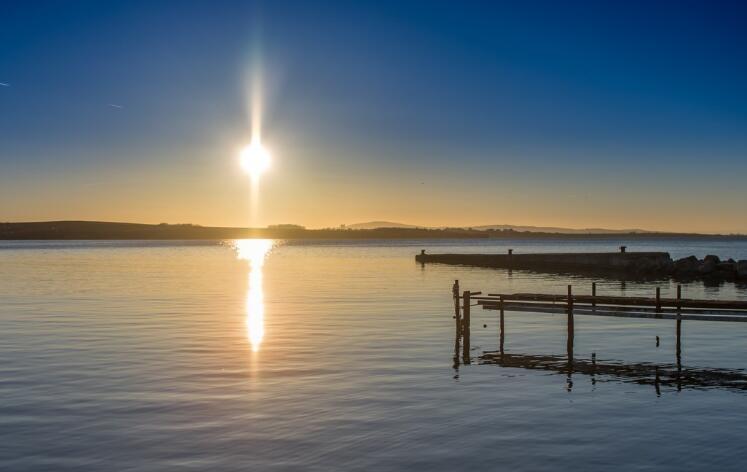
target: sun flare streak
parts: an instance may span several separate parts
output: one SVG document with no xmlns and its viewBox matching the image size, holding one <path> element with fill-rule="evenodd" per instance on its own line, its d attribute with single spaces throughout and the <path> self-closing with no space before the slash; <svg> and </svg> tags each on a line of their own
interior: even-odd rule
<svg viewBox="0 0 747 472">
<path fill-rule="evenodd" d="M 269 169 L 271 162 L 271 155 L 262 142 L 262 129 L 265 98 L 262 65 L 258 58 L 251 71 L 249 90 L 249 115 L 251 131 L 250 143 L 239 150 L 239 163 L 241 167 L 250 177 L 250 209 L 249 222 L 250 226 L 258 226 L 261 219 L 259 214 L 260 208 L 260 177 Z"/>
<path fill-rule="evenodd" d="M 246 318 L 247 336 L 253 352 L 258 352 L 264 336 L 264 316 L 265 312 L 263 282 L 263 267 L 267 255 L 273 247 L 272 240 L 261 239 L 237 240 L 235 246 L 238 259 L 248 261 L 249 267 L 248 287 L 246 301 Z"/>
</svg>

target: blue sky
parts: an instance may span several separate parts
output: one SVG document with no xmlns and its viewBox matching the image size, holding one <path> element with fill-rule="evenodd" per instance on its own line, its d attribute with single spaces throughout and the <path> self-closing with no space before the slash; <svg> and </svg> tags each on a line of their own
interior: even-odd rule
<svg viewBox="0 0 747 472">
<path fill-rule="evenodd" d="M 250 99 L 247 84 L 253 70 L 260 67 L 265 84 L 263 136 L 274 154 L 273 169 L 262 182 L 261 223 L 296 222 L 318 227 L 381 218 L 421 224 L 524 224 L 573 226 L 642 227 L 670 230 L 747 231 L 742 202 L 746 200 L 747 142 L 747 5 L 742 2 L 142 2 L 4 2 L 0 25 L 0 83 L 0 143 L 0 220 L 87 219 L 244 225 L 249 211 L 247 181 L 235 168 L 236 149 L 248 140 Z"/>
</svg>

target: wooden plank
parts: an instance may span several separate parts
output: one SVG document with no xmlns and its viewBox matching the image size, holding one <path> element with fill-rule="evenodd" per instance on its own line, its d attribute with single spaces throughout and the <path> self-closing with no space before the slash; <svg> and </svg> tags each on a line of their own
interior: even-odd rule
<svg viewBox="0 0 747 472">
<path fill-rule="evenodd" d="M 747 315 L 727 312 L 721 312 L 717 314 L 684 314 L 680 315 L 673 313 L 658 313 L 654 311 L 639 311 L 619 310 L 614 307 L 582 307 L 575 305 L 573 311 L 574 315 L 592 315 L 618 317 L 633 318 L 668 319 L 676 320 L 679 315 L 683 320 L 720 321 L 747 322 Z M 539 304 L 521 304 L 504 302 L 504 310 L 508 310 L 518 312 L 529 312 L 558 314 L 567 312 L 567 307 L 561 305 Z M 494 310 L 499 309 L 498 305 L 484 305 L 483 309 Z"/>
<path fill-rule="evenodd" d="M 731 300 L 707 300 L 667 298 L 660 298 L 659 303 L 660 307 L 707 308 L 713 308 L 747 310 L 747 301 Z M 657 307 L 657 298 L 636 297 L 574 295 L 572 300 L 576 303 L 585 303 L 607 304 L 639 306 L 640 305 Z M 544 301 L 567 302 L 567 295 L 523 293 L 507 294 L 498 294 L 490 293 L 488 296 L 478 297 L 478 299 L 485 300 L 497 300 L 499 297 L 503 297 L 504 301 L 516 300 L 529 301 Z"/>
<path fill-rule="evenodd" d="M 686 317 L 696 315 L 714 315 L 718 316 L 723 315 L 738 317 L 747 318 L 747 312 L 724 310 L 698 310 L 692 309 L 679 311 L 668 309 L 658 312 L 653 308 L 636 307 L 626 306 L 615 306 L 601 305 L 593 306 L 585 304 L 574 304 L 574 311 L 577 309 L 610 311 L 638 313 L 645 313 L 675 315 L 680 314 Z M 519 308 L 523 311 L 530 311 L 534 310 L 550 313 L 564 313 L 568 310 L 564 305 L 533 302 L 504 302 L 505 310 L 518 311 Z M 480 302 L 484 309 L 493 310 L 497 309 L 495 304 Z"/>
<path fill-rule="evenodd" d="M 715 314 L 715 315 L 727 313 L 736 316 L 747 316 L 747 311 L 743 311 L 724 309 L 701 309 L 689 308 L 679 310 L 675 308 L 662 308 L 660 313 L 668 313 L 675 314 L 679 313 L 686 314 Z M 574 307 L 587 308 L 614 309 L 620 311 L 635 311 L 656 313 L 656 307 L 633 306 L 627 305 L 599 305 L 601 304 L 594 305 L 587 303 L 574 303 Z M 567 308 L 566 304 L 559 304 L 543 302 L 525 301 L 513 301 L 509 302 L 504 302 L 506 309 L 511 309 L 516 306 L 540 306 L 555 307 L 554 313 L 564 312 Z M 478 300 L 478 304 L 486 308 L 496 306 L 497 302 L 490 300 Z"/>
</svg>

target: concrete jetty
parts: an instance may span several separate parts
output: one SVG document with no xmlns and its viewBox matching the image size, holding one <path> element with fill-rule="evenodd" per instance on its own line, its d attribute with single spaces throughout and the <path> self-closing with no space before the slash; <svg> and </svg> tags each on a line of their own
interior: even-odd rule
<svg viewBox="0 0 747 472">
<path fill-rule="evenodd" d="M 621 275 L 642 278 L 670 276 L 682 280 L 701 279 L 715 281 L 747 281 L 747 260 L 722 260 L 716 255 L 707 255 L 702 260 L 694 256 L 673 260 L 667 252 L 627 252 L 625 246 L 621 246 L 619 252 L 587 253 L 552 253 L 514 254 L 511 248 L 504 254 L 429 254 L 424 250 L 414 258 L 420 263 L 434 263 L 523 270 L 531 270 L 541 272 L 553 272 L 593 274 L 601 276 L 616 276 Z"/>
<path fill-rule="evenodd" d="M 424 250 L 416 256 L 416 261 L 422 263 L 433 263 L 514 269 L 524 269 L 542 271 L 607 271 L 640 274 L 663 275 L 669 274 L 673 269 L 674 263 L 668 252 L 628 252 L 623 248 L 618 252 L 592 253 L 550 253 L 528 254 L 514 254 L 512 250 L 505 254 L 428 254 Z"/>
</svg>

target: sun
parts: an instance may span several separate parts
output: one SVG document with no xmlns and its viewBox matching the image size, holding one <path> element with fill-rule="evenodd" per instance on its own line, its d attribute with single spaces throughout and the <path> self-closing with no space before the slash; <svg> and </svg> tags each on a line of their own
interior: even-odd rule
<svg viewBox="0 0 747 472">
<path fill-rule="evenodd" d="M 262 174 L 269 168 L 271 159 L 270 153 L 258 141 L 254 141 L 249 145 L 240 151 L 240 160 L 241 166 L 251 177 L 258 177 Z"/>
</svg>

